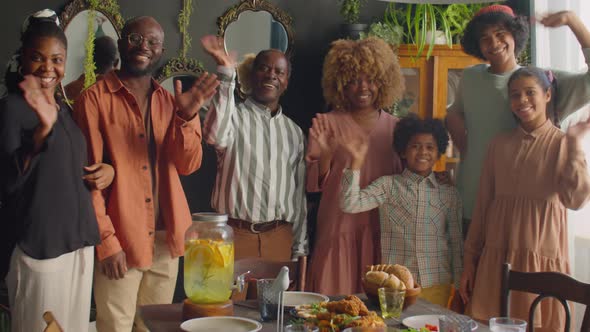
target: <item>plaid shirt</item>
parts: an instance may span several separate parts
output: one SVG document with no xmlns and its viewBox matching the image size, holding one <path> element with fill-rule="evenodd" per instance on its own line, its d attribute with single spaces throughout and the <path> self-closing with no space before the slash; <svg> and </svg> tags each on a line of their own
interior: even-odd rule
<svg viewBox="0 0 590 332">
<path fill-rule="evenodd" d="M 419 284 L 423 287 L 453 283 L 458 289 L 462 268 L 462 210 L 460 198 L 455 187 L 437 183 L 433 172 L 425 178 L 406 169 L 401 174 L 381 177 L 362 190 L 359 187 L 359 171 L 345 169 L 342 181 L 340 204 L 343 211 L 349 213 L 358 213 L 379 207 L 380 214 L 382 255 L 384 263 L 403 265 L 410 269 Z"/>
</svg>

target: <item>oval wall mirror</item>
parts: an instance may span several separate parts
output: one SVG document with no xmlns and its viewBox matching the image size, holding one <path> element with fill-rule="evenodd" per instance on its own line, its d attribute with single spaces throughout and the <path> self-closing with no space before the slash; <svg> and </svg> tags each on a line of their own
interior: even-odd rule
<svg viewBox="0 0 590 332">
<path fill-rule="evenodd" d="M 286 53 L 288 45 L 288 38 L 287 33 L 283 25 L 275 20 L 269 12 L 263 11 L 253 12 L 255 11 L 245 11 L 240 14 L 237 21 L 230 24 L 225 32 L 224 40 L 226 52 L 232 51 L 236 51 L 239 57 L 249 53 L 257 53 L 262 50 L 269 49 L 278 49 Z M 251 37 L 256 35 L 256 39 Z"/>
<path fill-rule="evenodd" d="M 238 55 L 238 61 L 242 61 L 242 57 L 249 53 L 258 53 L 259 51 L 271 48 L 279 49 L 289 56 L 292 52 L 294 38 L 291 25 L 292 21 L 291 17 L 279 8 L 265 0 L 243 0 L 243 1 L 227 10 L 223 15 L 218 18 L 218 35 L 224 39 L 226 51 L 236 51 Z"/>
<path fill-rule="evenodd" d="M 174 80 L 181 80 L 183 91 L 191 87 L 195 79 L 202 75 L 204 71 L 202 64 L 193 59 L 184 58 L 173 58 L 168 61 L 166 65 L 159 74 L 156 79 L 163 87 L 171 93 L 174 94 Z"/>
<path fill-rule="evenodd" d="M 103 1 L 111 4 L 111 6 L 104 8 L 96 8 L 93 11 L 85 0 L 72 0 L 65 8 L 60 16 L 60 20 L 68 41 L 68 45 L 65 76 L 61 83 L 65 87 L 77 80 L 80 84 L 83 83 L 84 65 L 86 54 L 86 43 L 89 35 L 88 30 L 89 26 L 88 21 L 92 10 L 94 18 L 93 26 L 95 38 L 104 37 L 110 37 L 114 43 L 116 52 L 116 43 L 119 38 L 123 23 L 123 19 L 118 12 L 118 6 L 113 5 L 114 0 L 108 1 Z M 77 96 L 66 96 L 69 99 L 73 99 Z M 115 58 L 119 58 L 117 53 Z"/>
</svg>

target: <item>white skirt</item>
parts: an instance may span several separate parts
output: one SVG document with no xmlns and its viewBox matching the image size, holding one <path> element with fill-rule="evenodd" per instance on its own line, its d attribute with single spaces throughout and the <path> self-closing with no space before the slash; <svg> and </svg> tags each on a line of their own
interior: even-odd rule
<svg viewBox="0 0 590 332">
<path fill-rule="evenodd" d="M 17 245 L 12 253 L 9 271 L 6 277 L 11 313 L 12 332 L 20 332 L 43 331 L 46 325 L 42 317 L 44 312 L 51 311 L 64 331 L 77 331 L 84 332 L 88 331 L 94 259 L 94 247 L 85 247 L 69 253 L 64 254 L 56 258 L 39 260 L 29 257 Z"/>
</svg>

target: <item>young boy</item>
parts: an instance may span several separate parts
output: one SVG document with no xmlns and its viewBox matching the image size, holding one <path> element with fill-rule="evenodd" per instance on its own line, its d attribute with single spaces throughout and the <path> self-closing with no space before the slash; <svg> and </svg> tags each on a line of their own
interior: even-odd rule
<svg viewBox="0 0 590 332">
<path fill-rule="evenodd" d="M 400 264 L 408 267 L 423 288 L 420 296 L 433 303 L 446 306 L 452 289 L 451 283 L 458 289 L 462 268 L 462 246 L 461 203 L 457 190 L 452 186 L 438 182 L 432 170 L 433 166 L 448 145 L 449 140 L 445 129 L 440 120 L 421 120 L 412 116 L 401 120 L 396 127 L 394 135 L 394 147 L 402 159 L 405 169 L 401 174 L 380 177 L 362 190 L 359 185 L 359 170 L 363 164 L 368 146 L 365 138 L 351 136 L 343 130 L 335 134 L 340 143 L 351 155 L 351 168 L 344 170 L 340 203 L 342 210 L 348 213 L 358 213 L 379 207 L 381 228 L 381 247 L 383 264 Z"/>
</svg>

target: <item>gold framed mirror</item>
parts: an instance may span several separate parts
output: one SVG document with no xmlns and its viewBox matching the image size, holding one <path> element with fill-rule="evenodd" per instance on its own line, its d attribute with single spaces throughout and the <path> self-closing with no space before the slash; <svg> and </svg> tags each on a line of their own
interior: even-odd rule
<svg viewBox="0 0 590 332">
<path fill-rule="evenodd" d="M 238 62 L 242 61 L 244 55 L 251 53 L 257 54 L 259 51 L 272 48 L 282 50 L 288 57 L 293 53 L 294 33 L 292 27 L 292 20 L 291 16 L 281 9 L 266 0 L 242 0 L 241 2 L 231 7 L 221 16 L 217 19 L 218 29 L 218 36 L 224 39 L 226 51 L 236 51 L 238 55 Z"/>
<path fill-rule="evenodd" d="M 60 14 L 60 21 L 68 41 L 68 45 L 65 76 L 61 83 L 65 88 L 70 82 L 73 85 L 84 81 L 83 74 L 92 70 L 93 66 L 89 68 L 89 64 L 94 64 L 94 58 L 87 59 L 88 49 L 88 44 L 93 42 L 96 37 L 110 37 L 114 43 L 115 47 L 116 57 L 118 60 L 118 53 L 116 50 L 116 43 L 120 36 L 124 21 L 119 11 L 119 7 L 116 0 L 71 0 Z M 66 93 L 66 98 L 72 100 L 77 96 L 68 96 Z M 83 86 L 79 89 L 73 89 L 81 91 Z"/>
<path fill-rule="evenodd" d="M 178 27 L 182 39 L 182 43 L 178 57 L 170 58 L 161 69 L 156 79 L 165 89 L 174 95 L 174 82 L 179 79 L 182 84 L 182 90 L 185 91 L 191 87 L 196 79 L 204 73 L 204 68 L 200 61 L 187 57 L 191 44 L 191 38 L 187 31 L 190 24 L 191 15 L 193 10 L 192 0 L 183 0 L 183 5 L 179 15 Z"/>
<path fill-rule="evenodd" d="M 194 59 L 177 57 L 170 59 L 162 69 L 156 78 L 157 81 L 167 90 L 174 95 L 174 81 L 179 80 L 182 82 L 183 90 L 191 87 L 195 79 L 204 73 L 204 68 L 201 63 Z"/>
</svg>

